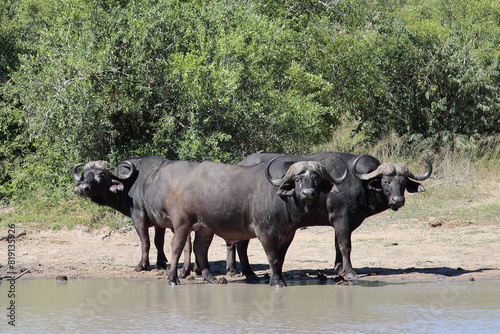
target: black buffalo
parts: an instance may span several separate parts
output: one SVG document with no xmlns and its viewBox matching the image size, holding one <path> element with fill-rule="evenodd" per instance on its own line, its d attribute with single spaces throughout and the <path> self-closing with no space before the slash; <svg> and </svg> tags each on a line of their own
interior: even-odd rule
<svg viewBox="0 0 500 334">
<path fill-rule="evenodd" d="M 405 190 L 411 193 L 426 191 L 423 185 L 414 181 L 422 181 L 428 178 L 432 172 L 432 164 L 424 158 L 427 165 L 427 171 L 422 175 L 414 175 L 407 166 L 401 163 L 392 164 L 388 163 L 380 163 L 378 159 L 370 155 L 357 155 L 340 152 L 324 152 L 316 154 L 299 156 L 267 153 L 258 153 L 250 155 L 240 162 L 239 165 L 248 166 L 260 163 L 274 157 L 285 160 L 295 161 L 310 160 L 317 161 L 324 165 L 326 169 L 334 173 L 344 168 L 344 160 L 350 169 L 348 177 L 339 187 L 340 193 L 330 192 L 328 201 L 329 225 L 335 228 L 335 246 L 336 250 L 335 269 L 349 279 L 356 279 L 357 275 L 352 266 L 350 257 L 351 249 L 351 234 L 368 217 L 389 209 L 396 211 L 405 204 Z M 248 245 L 248 240 L 232 245 L 228 255 L 228 262 L 227 266 L 231 271 L 236 271 L 236 265 L 234 259 L 234 247 L 237 247 L 243 274 L 247 276 L 254 275 L 248 263 L 246 252 Z"/>
<path fill-rule="evenodd" d="M 149 226 L 155 228 L 154 242 L 157 249 L 157 260 L 156 267 L 166 269 L 167 261 L 164 251 L 164 243 L 165 229 L 173 227 L 168 213 L 165 209 L 162 201 L 171 191 L 180 177 L 194 167 L 198 163 L 186 161 L 172 161 L 156 156 L 144 156 L 124 159 L 115 166 L 106 161 L 93 161 L 85 164 L 80 162 L 73 167 L 73 175 L 77 183 L 74 189 L 77 193 L 100 205 L 108 206 L 131 218 L 141 241 L 142 256 L 140 262 L 136 267 L 135 271 L 149 270 L 150 266 L 149 258 L 150 240 L 148 230 Z M 184 264 L 182 275 L 187 275 L 190 271 L 191 242 L 187 242 L 185 252 Z M 83 165 L 81 175 L 77 170 Z"/>
<path fill-rule="evenodd" d="M 272 175 L 285 175 L 278 179 L 272 179 L 270 171 L 270 162 L 248 167 L 209 162 L 204 162 L 194 168 L 179 180 L 177 188 L 165 202 L 172 204 L 171 215 L 175 231 L 172 247 L 172 260 L 169 276 L 169 284 L 178 284 L 177 265 L 179 257 L 190 231 L 202 227 L 207 234 L 214 233 L 229 242 L 258 238 L 262 244 L 267 256 L 271 270 L 270 284 L 277 287 L 286 286 L 282 274 L 282 268 L 286 252 L 297 229 L 318 221 L 327 220 L 325 200 L 327 194 L 336 190 L 335 185 L 341 183 L 347 175 L 347 168 L 343 169 L 344 175 L 337 179 L 332 177 L 321 164 L 314 162 L 301 162 L 295 163 L 278 161 L 273 164 Z M 196 246 L 196 239 L 194 251 L 204 279 L 210 282 L 215 280 L 208 268 L 207 256 L 208 244 L 203 247 Z"/>
</svg>

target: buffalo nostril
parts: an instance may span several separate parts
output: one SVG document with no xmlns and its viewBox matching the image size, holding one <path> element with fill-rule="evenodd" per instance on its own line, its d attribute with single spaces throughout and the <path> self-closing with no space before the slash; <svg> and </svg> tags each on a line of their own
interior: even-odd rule
<svg viewBox="0 0 500 334">
<path fill-rule="evenodd" d="M 392 204 L 396 204 L 400 206 L 404 206 L 405 202 L 405 198 L 402 196 L 395 196 L 391 198 L 391 202 Z"/>
<path fill-rule="evenodd" d="M 314 189 L 306 189 L 302 190 L 302 195 L 307 198 L 311 198 L 314 197 L 315 193 Z"/>
<path fill-rule="evenodd" d="M 88 192 L 90 190 L 90 186 L 87 184 L 81 184 L 77 186 L 76 185 L 75 190 L 76 192 L 83 193 Z"/>
</svg>

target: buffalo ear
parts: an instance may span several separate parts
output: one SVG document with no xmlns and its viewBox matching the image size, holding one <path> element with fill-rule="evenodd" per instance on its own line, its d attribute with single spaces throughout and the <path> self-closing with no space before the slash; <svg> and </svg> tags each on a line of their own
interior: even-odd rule
<svg viewBox="0 0 500 334">
<path fill-rule="evenodd" d="M 374 180 L 370 180 L 367 187 L 370 191 L 371 190 L 378 192 L 382 192 L 383 188 L 382 190 L 381 181 L 378 179 L 372 179 Z"/>
<path fill-rule="evenodd" d="M 423 192 L 426 190 L 423 185 L 417 182 L 408 179 L 408 182 L 406 186 L 406 190 L 410 193 L 416 193 Z"/>
<path fill-rule="evenodd" d="M 277 194 L 281 196 L 292 196 L 295 192 L 293 183 L 285 183 L 284 185 L 280 186 L 278 190 L 277 189 Z"/>
<path fill-rule="evenodd" d="M 112 185 L 109 190 L 114 193 L 117 193 L 119 191 L 123 191 L 124 187 L 123 183 L 119 182 L 118 180 L 112 179 Z"/>
<path fill-rule="evenodd" d="M 330 182 L 323 181 L 321 187 L 321 191 L 324 192 L 331 192 L 329 191 L 339 192 L 338 187 L 337 187 L 333 184 Z"/>
</svg>

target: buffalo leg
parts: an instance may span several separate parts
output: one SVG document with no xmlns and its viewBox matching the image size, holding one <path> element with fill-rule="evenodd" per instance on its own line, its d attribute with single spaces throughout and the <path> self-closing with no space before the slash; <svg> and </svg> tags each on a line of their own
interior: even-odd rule
<svg viewBox="0 0 500 334">
<path fill-rule="evenodd" d="M 176 285 L 180 283 L 179 278 L 177 273 L 177 269 L 179 261 L 180 256 L 185 246 L 188 237 L 190 233 L 190 228 L 180 228 L 176 229 L 172 240 L 172 260 L 171 265 L 168 276 L 170 285 Z"/>
<path fill-rule="evenodd" d="M 349 228 L 344 226 L 347 224 L 339 224 L 334 226 L 335 230 L 336 246 L 336 250 L 338 245 L 338 250 L 342 256 L 342 269 L 338 274 L 344 274 L 346 279 L 352 280 L 358 278 L 358 276 L 352 267 L 350 258 L 351 248 L 351 232 Z M 340 265 L 336 257 L 336 266 Z"/>
<path fill-rule="evenodd" d="M 140 271 L 149 270 L 150 268 L 149 258 L 150 242 L 148 227 L 143 217 L 133 217 L 133 223 L 140 240 L 141 244 L 141 259 L 138 265 L 136 266 L 135 271 Z"/>
<path fill-rule="evenodd" d="M 183 252 L 184 256 L 184 260 L 183 267 L 180 271 L 179 276 L 181 278 L 186 278 L 190 273 L 192 269 L 191 262 L 192 245 L 191 240 L 191 233 L 189 233 L 184 248 Z"/>
<path fill-rule="evenodd" d="M 226 268 L 227 274 L 228 274 L 233 277 L 233 276 L 237 276 L 241 274 L 240 273 L 237 268 L 236 263 L 236 251 L 237 243 L 231 243 L 226 241 L 227 252 L 226 259 Z"/>
<path fill-rule="evenodd" d="M 227 257 L 226 262 L 227 260 L 226 269 L 230 272 L 238 272 L 236 268 L 236 261 L 235 250 L 237 250 L 239 259 L 240 259 L 240 263 L 242 270 L 242 274 L 247 277 L 254 276 L 257 278 L 255 274 L 251 268 L 249 264 L 247 249 L 249 244 L 249 240 L 242 240 L 235 243 L 227 244 L 228 249 L 227 250 Z"/>
<path fill-rule="evenodd" d="M 335 265 L 334 270 L 337 270 L 339 274 L 343 273 L 343 269 L 342 254 L 340 251 L 340 247 L 338 241 L 339 240 L 335 237 L 334 236 L 335 242 L 335 248 L 336 252 L 335 259 Z"/>
<path fill-rule="evenodd" d="M 208 229 L 204 228 L 199 228 L 195 233 L 195 238 L 193 246 L 196 259 L 203 278 L 209 283 L 216 283 L 217 279 L 213 276 L 210 270 L 208 259 L 208 250 L 211 243 L 214 235 L 212 231 Z"/>
<path fill-rule="evenodd" d="M 281 288 L 286 286 L 285 279 L 284 281 L 282 270 L 286 253 L 287 250 L 293 239 L 293 236 L 279 246 L 278 245 L 277 241 L 270 238 L 265 238 L 261 240 L 264 249 L 269 262 L 271 271 L 270 284 L 273 287 Z"/>
<path fill-rule="evenodd" d="M 251 240 L 243 240 L 236 243 L 236 247 L 237 249 L 243 276 L 246 276 L 246 281 L 250 283 L 254 283 L 259 281 L 259 279 L 253 271 L 250 266 L 248 258 L 248 253 L 247 253 L 249 242 Z"/>
<path fill-rule="evenodd" d="M 155 226 L 155 235 L 154 240 L 155 246 L 157 249 L 157 257 L 156 268 L 159 269 L 166 269 L 167 267 L 167 259 L 164 250 L 165 228 L 163 228 Z"/>
</svg>

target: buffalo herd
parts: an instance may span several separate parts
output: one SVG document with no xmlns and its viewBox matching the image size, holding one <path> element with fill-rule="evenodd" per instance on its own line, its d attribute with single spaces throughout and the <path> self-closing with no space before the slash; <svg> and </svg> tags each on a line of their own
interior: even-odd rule
<svg viewBox="0 0 500 334">
<path fill-rule="evenodd" d="M 176 285 L 193 270 L 191 252 L 195 254 L 195 267 L 207 282 L 214 283 L 218 281 L 211 273 L 207 253 L 215 233 L 227 243 L 227 273 L 239 273 L 236 267 L 236 251 L 239 256 L 242 274 L 250 278 L 257 279 L 249 264 L 247 250 L 250 239 L 257 238 L 261 242 L 270 266 L 270 284 L 274 287 L 286 287 L 282 271 L 285 255 L 298 229 L 310 226 L 333 226 L 335 233 L 335 270 L 349 281 L 358 277 L 351 264 L 351 234 L 368 217 L 388 209 L 397 210 L 405 204 L 405 190 L 411 193 L 426 191 L 420 182 L 426 179 L 432 174 L 432 164 L 424 158 L 428 168 L 423 175 L 415 175 L 402 163 L 380 163 L 378 159 L 370 155 L 358 155 L 340 152 L 323 152 L 311 155 L 291 155 L 264 153 L 251 154 L 236 165 L 208 162 L 174 161 L 156 156 L 129 157 L 114 165 L 106 161 L 95 161 L 73 165 L 73 176 L 77 182 L 74 189 L 78 194 L 100 205 L 108 206 L 131 218 L 141 242 L 141 259 L 135 271 L 150 270 L 149 252 L 150 246 L 148 227 L 155 227 L 154 243 L 157 249 L 156 268 L 167 269 L 167 259 L 164 252 L 165 229 L 175 231 L 171 242 L 172 256 L 168 277 L 170 285 Z M 183 269 L 178 273 L 180 254 L 184 254 Z M 194 230 L 194 240 L 191 244 L 191 234 Z"/>
</svg>

